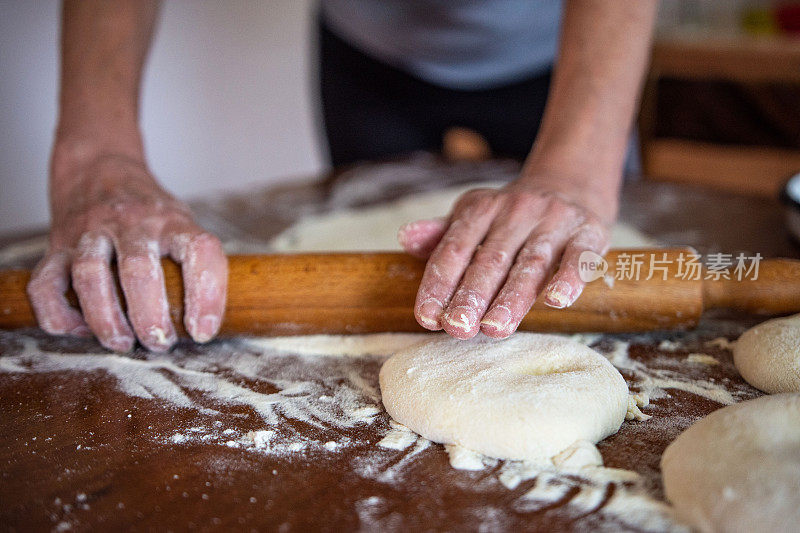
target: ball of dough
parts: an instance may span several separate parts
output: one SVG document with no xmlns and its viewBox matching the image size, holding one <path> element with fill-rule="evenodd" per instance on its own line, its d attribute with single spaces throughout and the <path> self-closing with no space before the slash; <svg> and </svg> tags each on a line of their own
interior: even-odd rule
<svg viewBox="0 0 800 533">
<path fill-rule="evenodd" d="M 758 325 L 745 332 L 736 342 L 733 350 L 734 364 L 744 379 L 756 388 L 769 393 L 800 392 L 800 315 L 769 320 Z"/>
<path fill-rule="evenodd" d="M 596 442 L 617 431 L 626 415 L 628 391 L 624 378 L 603 356 L 584 345 L 559 336 L 524 333 L 518 333 L 502 341 L 479 337 L 464 342 L 442 334 L 399 352 L 384 363 L 379 376 L 383 402 L 392 418 L 432 441 L 457 445 L 493 457 L 522 460 L 549 459 L 579 440 Z"/>
<path fill-rule="evenodd" d="M 662 457 L 661 465 L 666 496 L 674 505 L 680 517 L 701 531 L 751 532 L 756 531 L 796 531 L 800 522 L 800 394 L 782 394 L 762 397 L 718 410 L 693 425 L 668 446 Z"/>
</svg>

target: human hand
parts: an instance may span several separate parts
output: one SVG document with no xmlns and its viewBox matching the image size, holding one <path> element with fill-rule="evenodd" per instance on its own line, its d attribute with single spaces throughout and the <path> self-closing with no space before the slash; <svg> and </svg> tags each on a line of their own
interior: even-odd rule
<svg viewBox="0 0 800 533">
<path fill-rule="evenodd" d="M 547 186 L 547 181 L 520 179 L 501 189 L 477 189 L 467 192 L 458 199 L 447 219 L 423 220 L 404 225 L 398 233 L 399 241 L 408 253 L 428 260 L 416 299 L 415 315 L 420 325 L 431 330 L 443 329 L 454 338 L 469 339 L 481 331 L 490 337 L 505 338 L 514 332 L 535 301 L 553 270 L 558 267 L 544 290 L 546 305 L 562 309 L 573 304 L 585 286 L 578 273 L 578 257 L 586 250 L 602 255 L 607 251 L 611 224 L 616 215 L 616 190 L 605 194 L 611 198 L 600 202 L 597 195 L 577 186 L 559 186 L 558 191 Z"/>
<path fill-rule="evenodd" d="M 160 258 L 167 254 L 182 265 L 185 300 L 185 328 L 196 342 L 207 342 L 217 333 L 223 316 L 227 287 L 227 261 L 218 239 L 196 225 L 187 206 L 174 198 L 158 185 L 142 160 L 117 154 L 103 154 L 69 161 L 54 158 L 51 180 L 51 203 L 52 219 L 49 249 L 34 271 L 28 286 L 28 294 L 40 327 L 50 334 L 87 336 L 93 333 L 102 345 L 114 351 L 125 352 L 132 348 L 136 338 L 147 348 L 154 351 L 166 351 L 176 342 L 177 336 L 170 317 Z M 115 256 L 120 280 L 128 314 L 123 313 L 110 263 Z M 80 311 L 70 306 L 64 294 L 71 284 L 80 302 Z"/>
</svg>

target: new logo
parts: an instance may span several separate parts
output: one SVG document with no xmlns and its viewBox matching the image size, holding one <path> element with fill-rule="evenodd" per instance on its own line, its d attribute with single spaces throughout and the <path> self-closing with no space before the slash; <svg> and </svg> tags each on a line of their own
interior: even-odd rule
<svg viewBox="0 0 800 533">
<path fill-rule="evenodd" d="M 579 275 L 582 281 L 587 283 L 602 278 L 608 270 L 608 263 L 603 257 L 591 251 L 588 250 L 581 253 L 579 257 Z"/>
</svg>

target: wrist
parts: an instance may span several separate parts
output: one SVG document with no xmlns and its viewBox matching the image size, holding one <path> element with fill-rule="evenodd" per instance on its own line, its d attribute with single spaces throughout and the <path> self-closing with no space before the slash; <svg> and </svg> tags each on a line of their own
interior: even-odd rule
<svg viewBox="0 0 800 533">
<path fill-rule="evenodd" d="M 133 98 L 111 98 L 71 91 L 69 97 L 62 94 L 52 156 L 54 171 L 62 164 L 68 167 L 72 164 L 94 159 L 100 154 L 115 153 L 134 159 L 144 160 L 144 151 L 141 133 L 139 129 L 136 104 Z M 62 174 L 58 171 L 53 174 Z"/>
<path fill-rule="evenodd" d="M 547 135 L 545 131 L 539 135 L 525 163 L 525 172 L 536 173 L 542 172 L 564 174 L 578 180 L 600 175 L 606 176 L 609 181 L 620 181 L 628 142 L 627 130 L 616 132 L 592 132 L 588 125 L 583 126 L 588 130 L 572 134 L 565 132 Z"/>
<path fill-rule="evenodd" d="M 76 129 L 59 127 L 56 132 L 51 157 L 51 180 L 66 180 L 79 168 L 99 159 L 112 156 L 121 157 L 144 164 L 145 160 L 142 140 L 137 128 L 108 128 L 104 131 L 97 128 L 86 128 Z"/>
<path fill-rule="evenodd" d="M 621 183 L 621 172 L 610 172 L 599 168 L 591 171 L 577 165 L 565 163 L 560 165 L 548 160 L 541 164 L 528 161 L 515 184 L 522 187 L 551 192 L 560 196 L 587 209 L 605 223 L 610 224 L 616 219 L 619 206 L 619 191 Z"/>
<path fill-rule="evenodd" d="M 124 180 L 130 181 L 155 181 L 147 169 L 140 136 L 137 132 L 133 134 L 123 134 L 119 132 L 108 136 L 82 135 L 59 130 L 56 135 L 51 156 L 49 181 L 51 198 L 54 200 L 71 196 L 77 191 L 85 190 L 92 187 L 92 181 L 107 174 L 91 167 L 100 167 L 107 163 L 122 163 L 126 166 L 133 165 L 140 168 L 142 172 L 125 172 Z"/>
<path fill-rule="evenodd" d="M 604 221 L 611 224 L 616 218 L 619 204 L 619 194 L 622 181 L 625 151 L 627 146 L 627 130 L 609 131 L 604 135 L 590 134 L 593 129 L 585 120 L 581 126 L 575 126 L 579 132 L 561 131 L 551 128 L 539 135 L 523 167 L 519 181 L 525 185 L 553 191 L 567 197 L 588 208 Z"/>
</svg>

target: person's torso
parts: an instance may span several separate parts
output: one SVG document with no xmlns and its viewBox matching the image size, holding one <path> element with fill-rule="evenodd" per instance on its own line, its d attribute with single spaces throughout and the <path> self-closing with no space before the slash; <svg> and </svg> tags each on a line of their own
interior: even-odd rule
<svg viewBox="0 0 800 533">
<path fill-rule="evenodd" d="M 460 89 L 477 89 L 503 85 L 537 73 L 552 65 L 556 53 L 562 0 L 321 0 L 324 20 L 330 29 L 353 46 L 374 57 L 437 85 Z"/>
</svg>

